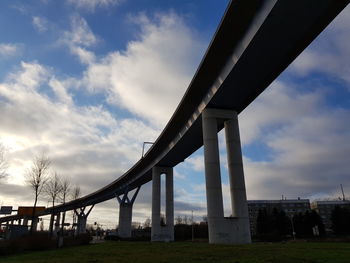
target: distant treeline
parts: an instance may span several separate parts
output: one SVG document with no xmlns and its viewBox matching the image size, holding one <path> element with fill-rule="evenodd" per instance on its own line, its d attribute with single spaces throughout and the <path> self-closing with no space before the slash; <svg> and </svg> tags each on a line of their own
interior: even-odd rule
<svg viewBox="0 0 350 263">
<path fill-rule="evenodd" d="M 317 236 L 321 237 L 325 237 L 325 228 L 322 219 L 318 213 L 313 210 L 302 213 L 298 213 L 291 217 L 287 216 L 285 212 L 276 208 L 271 211 L 264 209 L 260 209 L 258 213 L 256 225 L 256 238 L 260 240 L 267 241 L 281 240 L 295 236 L 297 238 L 309 238 Z M 350 209 L 336 206 L 332 213 L 331 218 L 333 235 L 342 236 L 350 235 Z"/>
</svg>

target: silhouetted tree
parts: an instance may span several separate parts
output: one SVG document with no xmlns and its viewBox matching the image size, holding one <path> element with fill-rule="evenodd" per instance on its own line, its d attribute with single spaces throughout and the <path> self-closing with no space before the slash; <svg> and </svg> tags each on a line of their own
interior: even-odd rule
<svg viewBox="0 0 350 263">
<path fill-rule="evenodd" d="M 272 211 L 264 208 L 258 211 L 257 222 L 257 234 L 260 239 L 265 240 L 280 240 L 284 238 L 290 231 L 290 221 L 286 215 L 285 212 L 280 210 L 276 208 L 273 208 Z"/>
<path fill-rule="evenodd" d="M 270 216 L 265 208 L 263 209 L 259 209 L 257 219 L 257 234 L 261 236 L 272 232 L 272 224 Z"/>
<path fill-rule="evenodd" d="M 290 221 L 286 214 L 283 210 L 279 210 L 276 208 L 274 208 L 272 218 L 273 222 L 272 222 L 274 226 L 276 234 L 283 236 L 287 235 L 289 233 L 288 229 L 289 230 Z"/>
<path fill-rule="evenodd" d="M 150 228 L 151 226 L 151 219 L 149 218 L 147 218 L 144 223 L 143 226 L 145 228 Z"/>
<path fill-rule="evenodd" d="M 314 235 L 313 229 L 316 227 L 318 228 L 320 236 L 323 236 L 325 233 L 324 225 L 322 221 L 322 218 L 318 215 L 316 211 L 307 211 L 304 213 L 299 213 L 295 215 L 294 215 L 293 219 L 296 236 L 305 238 L 309 237 L 313 237 Z"/>
<path fill-rule="evenodd" d="M 70 193 L 71 189 L 71 184 L 68 178 L 63 178 L 61 184 L 62 190 L 60 196 L 60 198 L 63 204 L 65 204 L 66 200 Z M 61 233 L 63 236 L 63 233 L 65 221 L 66 212 L 64 211 L 62 215 L 62 226 Z"/>
<path fill-rule="evenodd" d="M 350 234 L 350 209 L 344 207 L 336 206 L 332 212 L 331 217 L 332 224 L 332 228 L 335 234 L 340 235 L 345 235 Z"/>
<path fill-rule="evenodd" d="M 175 219 L 175 224 L 177 225 L 182 224 L 182 217 L 181 216 L 177 216 Z"/>
<path fill-rule="evenodd" d="M 30 230 L 30 233 L 32 233 L 34 224 L 33 223 L 35 215 L 35 209 L 37 205 L 38 198 L 42 192 L 43 188 L 45 185 L 48 178 L 49 167 L 50 167 L 51 162 L 49 158 L 43 155 L 39 157 L 35 157 L 32 164 L 32 167 L 27 171 L 26 176 L 26 182 L 32 189 L 34 193 L 34 202 L 32 216 L 32 222 Z"/>
<path fill-rule="evenodd" d="M 43 190 L 45 194 L 49 199 L 52 203 L 52 211 L 49 229 L 50 233 L 51 235 L 53 231 L 54 220 L 55 212 L 55 208 L 54 210 L 56 200 L 62 193 L 62 185 L 61 180 L 58 174 L 55 172 L 53 176 L 47 180 L 46 184 L 44 185 Z"/>
<path fill-rule="evenodd" d="M 315 227 L 317 226 L 319 233 L 320 236 L 325 236 L 325 227 L 321 216 L 314 210 L 312 210 L 311 213 L 311 219 L 313 227 Z"/>
</svg>

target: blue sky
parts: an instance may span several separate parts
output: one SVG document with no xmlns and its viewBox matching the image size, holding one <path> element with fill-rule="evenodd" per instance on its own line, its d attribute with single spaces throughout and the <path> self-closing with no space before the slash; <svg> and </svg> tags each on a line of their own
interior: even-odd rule
<svg viewBox="0 0 350 263">
<path fill-rule="evenodd" d="M 6 148 L 9 166 L 7 179 L 0 184 L 1 205 L 32 205 L 32 195 L 29 187 L 25 185 L 24 176 L 34 156 L 46 153 L 52 160 L 52 170 L 81 186 L 83 194 L 87 194 L 111 182 L 131 167 L 141 156 L 143 142 L 155 140 L 169 119 L 185 91 L 205 51 L 228 4 L 227 0 L 218 1 L 92 0 L 30 0 L 26 1 L 2 0 L 0 4 L 0 141 Z M 239 116 L 248 199 L 278 199 L 283 195 L 289 198 L 335 198 L 340 196 L 339 183 L 343 184 L 345 191 L 349 192 L 350 118 L 350 52 L 349 41 L 350 9 L 346 8 L 333 22 L 288 68 L 268 89 Z M 193 209 L 198 220 L 206 213 L 203 162 L 203 152 L 202 148 L 175 169 L 175 215 L 190 215 Z M 117 201 L 111 200 L 95 207 L 89 219 L 110 226 L 117 224 Z M 143 222 L 150 214 L 150 183 L 141 190 L 134 209 L 134 221 Z M 224 143 L 220 133 L 223 184 L 226 214 L 230 214 Z M 47 205 L 47 197 L 41 196 L 41 205 Z"/>
</svg>

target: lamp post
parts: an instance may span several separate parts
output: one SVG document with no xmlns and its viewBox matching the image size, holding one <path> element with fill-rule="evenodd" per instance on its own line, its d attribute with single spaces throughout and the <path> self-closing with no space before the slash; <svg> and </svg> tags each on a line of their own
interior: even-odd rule
<svg viewBox="0 0 350 263">
<path fill-rule="evenodd" d="M 297 234 L 295 232 L 293 219 L 294 215 L 289 215 L 291 216 L 287 216 L 290 218 L 292 229 L 293 240 L 296 240 L 295 234 Z"/>
<path fill-rule="evenodd" d="M 148 144 L 152 145 L 155 143 L 153 142 L 143 142 L 142 155 L 142 159 L 144 157 L 145 151 L 145 145 Z"/>
</svg>

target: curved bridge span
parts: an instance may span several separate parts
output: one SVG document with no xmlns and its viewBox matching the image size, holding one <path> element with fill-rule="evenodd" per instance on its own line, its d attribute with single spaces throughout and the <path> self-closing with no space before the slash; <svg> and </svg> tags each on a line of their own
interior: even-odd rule
<svg viewBox="0 0 350 263">
<path fill-rule="evenodd" d="M 121 205 L 119 228 L 124 228 L 120 234 L 127 236 L 131 222 L 132 205 L 137 194 L 139 187 L 153 179 L 152 222 L 152 240 L 172 240 L 171 230 L 173 217 L 172 168 L 183 161 L 204 144 L 209 230 L 209 239 L 211 243 L 250 243 L 250 235 L 247 223 L 244 177 L 242 168 L 237 115 L 241 112 L 275 80 L 279 75 L 325 28 L 348 4 L 350 0 L 310 0 L 306 1 L 284 0 L 231 0 L 218 28 L 186 92 L 170 120 L 147 154 L 124 174 L 108 185 L 86 196 L 54 208 L 54 213 L 86 207 L 114 198 L 118 196 Z M 217 159 L 215 136 L 225 126 L 226 140 L 229 157 L 229 169 L 231 185 L 232 207 L 234 218 L 230 220 L 222 217 L 220 209 L 220 190 L 217 186 L 220 181 L 220 175 L 216 169 Z M 167 206 L 166 210 L 167 226 L 163 229 L 157 225 L 159 214 L 159 176 L 162 172 L 167 175 Z M 0 217 L 0 223 L 21 218 L 18 216 Z M 129 199 L 127 193 L 137 188 L 134 198 Z M 44 215 L 53 213 L 53 208 L 47 208 Z M 86 222 L 87 213 L 81 210 Z"/>
</svg>

